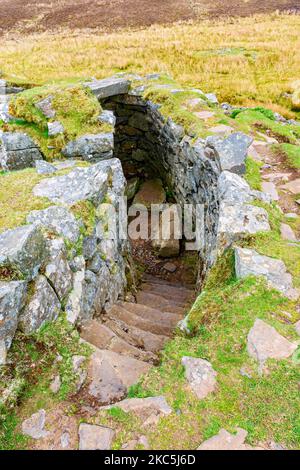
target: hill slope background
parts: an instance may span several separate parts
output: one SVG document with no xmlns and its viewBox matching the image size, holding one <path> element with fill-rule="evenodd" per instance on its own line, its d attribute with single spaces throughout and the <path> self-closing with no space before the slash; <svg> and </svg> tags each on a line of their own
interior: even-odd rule
<svg viewBox="0 0 300 470">
<path fill-rule="evenodd" d="M 55 30 L 62 27 L 74 29 L 98 28 L 110 31 L 126 27 L 144 27 L 153 24 L 163 24 L 194 19 L 201 17 L 213 18 L 221 16 L 246 16 L 254 14 L 267 13 L 277 10 L 282 11 L 300 11 L 299 3 L 295 0 L 270 0 L 263 2 L 259 0 L 228 0 L 224 1 L 218 0 L 132 0 L 54 0 L 48 3 L 37 0 L 0 0 L 0 33 L 15 32 L 30 32 Z"/>
</svg>

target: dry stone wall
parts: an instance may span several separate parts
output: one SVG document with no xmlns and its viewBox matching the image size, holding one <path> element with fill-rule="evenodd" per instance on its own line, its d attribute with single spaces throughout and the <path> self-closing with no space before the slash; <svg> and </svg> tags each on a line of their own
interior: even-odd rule
<svg viewBox="0 0 300 470">
<path fill-rule="evenodd" d="M 251 139 L 243 134 L 235 132 L 225 139 L 214 136 L 194 141 L 182 127 L 160 113 L 159 106 L 142 98 L 143 86 L 131 91 L 129 80 L 114 78 L 87 84 L 100 101 L 104 110 L 99 119 L 115 126 L 115 133 L 87 135 L 67 144 L 62 153 L 66 160 L 53 165 L 41 160 L 41 154 L 27 136 L 3 132 L 0 136 L 0 164 L 3 170 L 12 170 L 32 166 L 35 162 L 38 173 L 51 175 L 35 186 L 32 194 L 49 199 L 51 206 L 43 210 L 31 212 L 27 218 L 27 225 L 0 234 L 0 320 L 0 364 L 4 364 L 17 327 L 29 334 L 41 327 L 45 322 L 55 320 L 63 310 L 71 323 L 80 323 L 90 319 L 122 297 L 126 288 L 126 270 L 130 249 L 127 241 L 107 236 L 100 204 L 109 200 L 118 210 L 117 199 L 125 194 L 126 182 L 122 168 L 129 162 L 145 168 L 162 179 L 179 204 L 204 205 L 204 219 L 202 228 L 204 245 L 199 254 L 199 280 L 203 279 L 219 253 L 243 236 L 269 229 L 267 212 L 249 203 L 257 198 L 264 199 L 261 193 L 252 191 L 241 175 L 245 170 L 245 160 Z M 83 218 L 76 217 L 71 209 L 73 204 L 88 203 L 94 218 L 92 226 L 87 233 Z M 70 171 L 62 176 L 55 176 L 56 170 L 70 167 Z M 90 162 L 89 167 L 79 167 L 74 158 Z"/>
</svg>

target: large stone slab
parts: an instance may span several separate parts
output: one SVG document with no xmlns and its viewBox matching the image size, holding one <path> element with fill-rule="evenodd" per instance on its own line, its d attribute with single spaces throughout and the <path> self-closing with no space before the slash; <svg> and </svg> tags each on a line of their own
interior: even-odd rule
<svg viewBox="0 0 300 470">
<path fill-rule="evenodd" d="M 281 359 L 285 359 L 291 356 L 298 346 L 298 345 L 289 341 L 277 332 L 275 328 L 271 326 L 259 319 L 257 319 L 254 324 L 248 335 L 247 348 L 249 355 L 258 361 L 262 366 L 266 360 L 270 358 L 279 360 Z"/>
<path fill-rule="evenodd" d="M 109 183 L 109 179 L 112 175 L 111 167 L 104 162 L 100 162 L 87 168 L 76 168 L 66 175 L 46 179 L 37 184 L 33 190 L 33 194 L 36 196 L 46 197 L 56 203 L 64 203 L 70 205 L 72 205 L 79 201 L 86 200 L 90 200 L 97 206 L 103 199 L 107 191 Z"/>
<path fill-rule="evenodd" d="M 126 412 L 130 412 L 135 413 L 139 415 L 146 415 L 148 416 L 153 414 L 158 415 L 168 415 L 172 413 L 172 409 L 167 403 L 165 397 L 161 396 L 156 397 L 138 398 L 131 398 L 123 400 L 117 403 L 116 406 Z M 107 407 L 103 407 L 103 409 L 111 409 L 111 405 Z"/>
<path fill-rule="evenodd" d="M 155 179 L 153 180 L 149 180 L 143 183 L 140 189 L 134 198 L 133 205 L 140 205 L 138 204 L 144 205 L 148 209 L 150 209 L 152 204 L 163 204 L 166 199 L 166 194 L 162 185 L 162 181 L 159 179 Z"/>
<path fill-rule="evenodd" d="M 238 204 L 234 205 L 228 204 L 226 200 L 220 204 L 220 214 L 218 228 L 218 247 L 220 251 L 229 247 L 236 241 L 248 235 L 251 235 L 260 232 L 266 232 L 270 230 L 270 226 L 268 220 L 268 214 L 266 210 L 262 208 L 247 204 L 241 205 Z"/>
<path fill-rule="evenodd" d="M 207 138 L 206 142 L 207 146 L 214 150 L 216 158 L 219 164 L 221 171 L 226 170 L 239 174 L 244 174 L 246 170 L 245 162 L 247 155 L 249 146 L 251 145 L 253 139 L 250 137 L 240 132 L 238 132 L 230 135 L 230 136 L 223 140 L 216 136 L 211 136 Z"/>
<path fill-rule="evenodd" d="M 35 166 L 35 161 L 43 159 L 43 157 L 39 149 L 30 137 L 25 134 L 16 132 L 15 133 L 9 132 L 4 132 L 0 131 L 0 169 L 5 170 L 20 170 L 26 168 Z"/>
<path fill-rule="evenodd" d="M 26 305 L 19 318 L 19 328 L 27 334 L 29 334 L 39 329 L 44 324 L 49 321 L 52 321 L 56 319 L 60 313 L 61 309 L 61 305 L 56 294 L 48 282 L 45 276 L 39 275 L 35 282 L 34 291 L 27 305 Z"/>
<path fill-rule="evenodd" d="M 115 435 L 115 431 L 110 428 L 105 427 L 97 425 L 93 425 L 85 423 L 81 423 L 79 427 L 79 450 L 110 450 Z"/>
<path fill-rule="evenodd" d="M 101 80 L 94 80 L 91 82 L 85 84 L 93 93 L 99 100 L 110 97 L 122 94 L 128 93 L 130 86 L 130 81 L 125 79 L 112 77 Z"/>
<path fill-rule="evenodd" d="M 215 391 L 217 384 L 216 378 L 217 374 L 214 370 L 212 366 L 208 361 L 198 358 L 190 357 L 186 356 L 182 358 L 182 364 L 185 368 L 185 375 L 188 382 L 192 390 L 196 395 L 200 399 L 204 399 L 206 396 Z"/>
<path fill-rule="evenodd" d="M 0 366 L 6 363 L 6 355 L 16 331 L 18 323 L 18 316 L 25 302 L 27 282 L 21 281 L 13 281 L 11 282 L 0 282 Z"/>
<path fill-rule="evenodd" d="M 252 447 L 244 443 L 248 433 L 244 430 L 240 428 L 237 428 L 237 434 L 231 434 L 227 431 L 225 429 L 221 429 L 218 434 L 212 437 L 205 441 L 196 449 L 202 451 L 207 450 L 242 450 L 265 450 L 260 447 Z"/>
<path fill-rule="evenodd" d="M 254 250 L 237 247 L 235 249 L 235 269 L 237 278 L 244 278 L 251 275 L 256 276 L 263 276 L 271 287 L 276 289 L 289 298 L 294 299 L 299 297 L 299 292 L 293 288 L 293 282 L 291 274 L 287 272 L 286 266 L 283 261 L 262 255 L 261 255 Z"/>
<path fill-rule="evenodd" d="M 102 405 L 113 403 L 122 399 L 126 394 L 129 387 L 137 383 L 140 377 L 149 370 L 150 365 L 138 360 L 115 353 L 111 351 L 103 350 L 96 350 L 91 357 L 88 372 L 88 376 L 90 380 L 90 384 L 87 392 Z"/>
<path fill-rule="evenodd" d="M 281 186 L 281 188 L 290 192 L 295 195 L 300 194 L 300 178 L 296 179 L 287 183 L 286 184 Z"/>
<path fill-rule="evenodd" d="M 22 433 L 34 439 L 38 439 L 45 438 L 48 434 L 48 432 L 44 429 L 45 425 L 46 417 L 46 413 L 44 409 L 42 409 L 35 413 L 29 418 L 22 422 Z"/>
<path fill-rule="evenodd" d="M 52 206 L 44 210 L 36 211 L 31 211 L 27 217 L 27 222 L 30 223 L 45 227 L 56 233 L 61 236 L 73 243 L 77 241 L 80 235 L 80 229 L 83 225 L 75 217 L 66 207 L 58 206 Z"/>
<path fill-rule="evenodd" d="M 0 270 L 4 268 L 14 272 L 16 271 L 24 277 L 31 280 L 37 273 L 47 256 L 46 243 L 40 228 L 33 225 L 25 225 L 12 230 L 8 230 L 0 235 Z"/>
<path fill-rule="evenodd" d="M 113 133 L 102 133 L 100 134 L 92 134 L 81 136 L 77 140 L 69 142 L 66 147 L 62 150 L 62 154 L 67 158 L 79 158 L 88 161 L 94 162 L 112 157 L 114 142 Z"/>
</svg>

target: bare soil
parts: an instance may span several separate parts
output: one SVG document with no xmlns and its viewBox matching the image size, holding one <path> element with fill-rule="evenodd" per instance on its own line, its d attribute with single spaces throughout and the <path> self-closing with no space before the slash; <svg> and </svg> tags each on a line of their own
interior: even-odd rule
<svg viewBox="0 0 300 470">
<path fill-rule="evenodd" d="M 53 0 L 49 2 L 42 2 L 38 0 L 0 0 L 0 34 L 12 32 L 27 33 L 56 30 L 61 28 L 80 29 L 100 29 L 108 32 L 123 28 L 136 28 L 145 27 L 155 24 L 166 24 L 194 19 L 198 17 L 215 18 L 225 16 L 248 16 L 254 14 L 271 12 L 276 10 L 294 13 L 300 13 L 299 1 L 295 0 L 269 0 L 264 2 L 260 0 L 239 1 L 235 0 L 150 0 Z"/>
</svg>

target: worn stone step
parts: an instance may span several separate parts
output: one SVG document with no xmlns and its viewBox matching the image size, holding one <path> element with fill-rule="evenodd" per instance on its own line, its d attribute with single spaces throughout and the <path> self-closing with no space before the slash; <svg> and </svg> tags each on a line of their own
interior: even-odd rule
<svg viewBox="0 0 300 470">
<path fill-rule="evenodd" d="M 160 295 L 168 300 L 172 299 L 176 301 L 187 302 L 192 300 L 193 291 L 184 288 L 180 288 L 172 286 L 168 286 L 159 284 L 155 284 L 147 282 L 147 283 L 142 284 L 141 289 L 146 292 L 150 292 L 155 294 Z"/>
<path fill-rule="evenodd" d="M 119 319 L 115 318 L 111 318 L 107 315 L 104 316 L 106 325 L 120 337 L 121 337 L 129 343 L 138 348 L 141 348 L 147 351 L 150 351 L 154 353 L 158 353 L 163 347 L 166 342 L 169 338 L 165 336 L 161 335 L 154 334 L 148 331 L 138 328 L 135 326 L 129 325 L 125 322 Z"/>
<path fill-rule="evenodd" d="M 164 285 L 172 287 L 180 288 L 181 289 L 185 289 L 189 291 L 194 292 L 193 286 L 189 285 L 184 285 L 181 283 L 173 282 L 165 280 L 147 273 L 143 274 L 142 282 L 156 284 Z"/>
<path fill-rule="evenodd" d="M 157 356 L 150 351 L 146 351 L 139 349 L 133 345 L 128 343 L 125 339 L 119 336 L 107 326 L 96 320 L 93 320 L 84 324 L 81 330 L 81 337 L 86 341 L 101 349 L 105 349 L 141 360 L 146 362 L 157 363 L 158 359 Z"/>
<path fill-rule="evenodd" d="M 127 323 L 129 325 L 134 326 L 145 331 L 148 331 L 155 334 L 160 335 L 167 336 L 171 336 L 173 328 L 168 324 L 163 323 L 163 324 L 155 322 L 150 319 L 146 319 L 125 308 L 119 304 L 114 304 L 116 305 L 112 306 L 108 313 L 111 318 L 115 318 Z"/>
<path fill-rule="evenodd" d="M 105 405 L 113 403 L 120 400 L 126 396 L 129 387 L 137 383 L 142 375 L 146 373 L 151 366 L 144 362 L 110 351 L 96 349 L 90 359 L 88 370 L 88 394 L 97 401 L 98 405 Z"/>
<path fill-rule="evenodd" d="M 180 315 L 159 310 L 150 307 L 143 304 L 138 303 L 124 302 L 120 302 L 120 305 L 127 310 L 145 319 L 149 319 L 154 322 L 168 325 L 172 328 L 176 327 L 177 323 L 182 319 L 182 315 Z"/>
<path fill-rule="evenodd" d="M 185 307 L 189 304 L 181 302 L 177 302 L 172 299 L 168 299 L 168 300 L 161 296 L 150 292 L 139 291 L 136 296 L 136 299 L 138 303 L 163 311 L 165 311 L 176 314 L 181 315 L 185 312 Z"/>
</svg>

